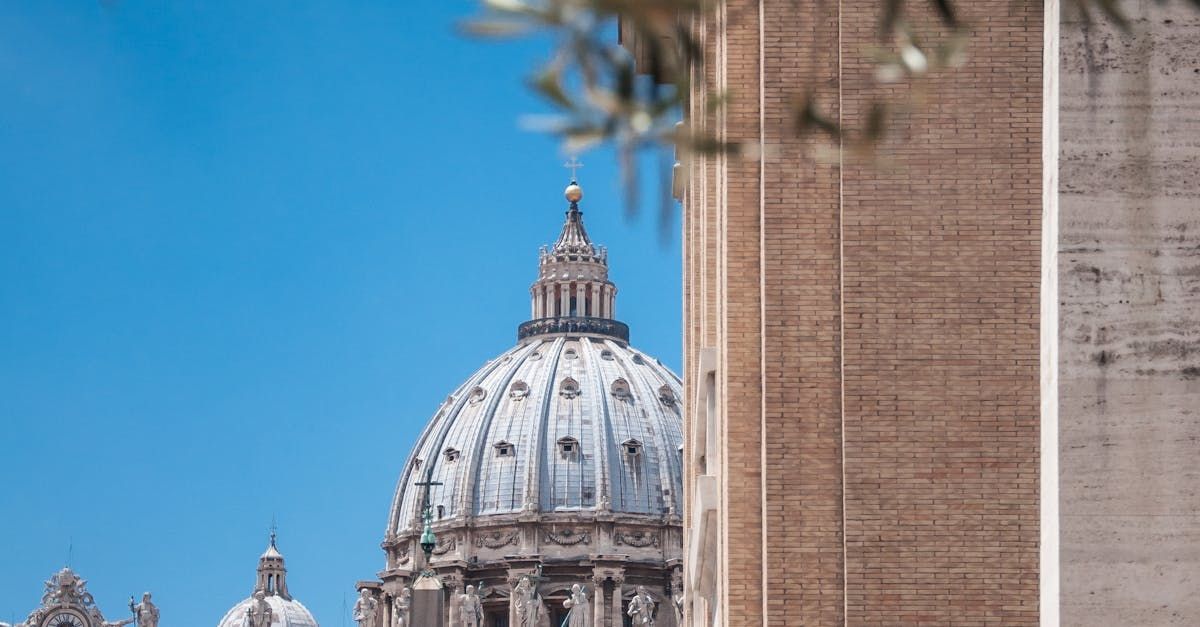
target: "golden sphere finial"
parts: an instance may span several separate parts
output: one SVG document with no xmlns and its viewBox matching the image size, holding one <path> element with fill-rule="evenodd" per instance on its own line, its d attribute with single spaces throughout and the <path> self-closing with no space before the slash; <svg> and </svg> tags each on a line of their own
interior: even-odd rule
<svg viewBox="0 0 1200 627">
<path fill-rule="evenodd" d="M 564 195 L 567 200 L 572 203 L 577 203 L 582 199 L 583 195 L 582 188 L 573 180 L 570 185 L 567 186 L 564 192 Z"/>
</svg>

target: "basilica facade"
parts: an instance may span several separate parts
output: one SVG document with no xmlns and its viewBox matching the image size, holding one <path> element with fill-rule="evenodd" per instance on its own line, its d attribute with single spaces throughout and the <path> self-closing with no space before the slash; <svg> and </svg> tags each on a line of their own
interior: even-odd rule
<svg viewBox="0 0 1200 627">
<path fill-rule="evenodd" d="M 537 278 L 530 290 L 532 318 L 518 326 L 517 345 L 485 363 L 448 396 L 426 425 L 401 473 L 382 542 L 387 561 L 377 580 L 360 581 L 357 619 L 362 627 L 391 627 L 407 620 L 410 589 L 422 571 L 435 573 L 443 584 L 447 624 L 491 627 L 561 625 L 573 607 L 576 622 L 585 603 L 588 625 L 620 626 L 653 614 L 658 627 L 676 626 L 675 604 L 682 570 L 682 392 L 680 379 L 658 360 L 630 346 L 630 329 L 615 318 L 617 287 L 609 280 L 607 250 L 592 243 L 584 227 L 580 187 L 573 181 L 566 191 L 569 207 L 558 240 L 540 252 Z M 437 536 L 427 564 L 420 543 L 426 527 Z"/>
</svg>

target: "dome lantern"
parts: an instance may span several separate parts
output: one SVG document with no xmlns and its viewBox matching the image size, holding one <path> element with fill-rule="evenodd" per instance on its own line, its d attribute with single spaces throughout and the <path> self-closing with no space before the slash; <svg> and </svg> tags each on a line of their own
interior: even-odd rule
<svg viewBox="0 0 1200 627">
<path fill-rule="evenodd" d="M 278 550 L 276 545 L 277 537 L 276 529 L 272 526 L 269 538 L 269 545 L 260 557 L 259 562 L 255 592 L 262 592 L 268 595 L 277 595 L 285 599 L 290 600 L 286 582 L 286 570 L 284 557 Z"/>
<path fill-rule="evenodd" d="M 583 224 L 583 213 L 579 208 L 583 191 L 574 175 L 563 193 L 569 204 L 559 236 L 551 246 L 540 251 L 538 278 L 530 288 L 531 304 L 531 319 L 518 327 L 518 339 L 548 334 L 585 331 L 609 336 L 624 341 L 629 340 L 628 327 L 615 319 L 616 286 L 609 280 L 607 250 L 592 243 Z"/>
</svg>

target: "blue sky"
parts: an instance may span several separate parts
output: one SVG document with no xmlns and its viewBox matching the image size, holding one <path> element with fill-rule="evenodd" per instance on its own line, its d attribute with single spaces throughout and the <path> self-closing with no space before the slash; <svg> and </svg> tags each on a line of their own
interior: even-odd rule
<svg viewBox="0 0 1200 627">
<path fill-rule="evenodd" d="M 380 543 L 396 476 L 421 425 L 461 378 L 514 342 L 516 325 L 526 318 L 538 246 L 554 238 L 562 219 L 563 156 L 554 139 L 519 130 L 517 118 L 541 110 L 519 79 L 546 51 L 544 42 L 494 44 L 461 39 L 454 21 L 475 11 L 472 1 L 366 2 L 95 2 L 4 2 L 0 16 L 0 620 L 21 619 L 38 604 L 43 580 L 69 560 L 85 578 L 109 619 L 120 617 L 127 596 L 150 589 L 172 627 L 213 626 L 230 605 L 248 595 L 271 518 L 277 516 L 292 589 L 326 627 L 343 625 L 342 606 L 356 580 L 373 578 L 382 565 Z M 585 219 L 593 238 L 609 247 L 621 318 L 631 324 L 634 344 L 678 370 L 680 302 L 677 224 L 662 243 L 652 202 L 632 221 L 624 215 L 612 158 L 600 152 L 582 155 Z"/>
</svg>

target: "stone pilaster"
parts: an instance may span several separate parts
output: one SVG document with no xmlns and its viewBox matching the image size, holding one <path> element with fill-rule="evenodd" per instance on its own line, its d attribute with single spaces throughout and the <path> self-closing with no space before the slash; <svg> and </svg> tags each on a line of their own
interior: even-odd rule
<svg viewBox="0 0 1200 627">
<path fill-rule="evenodd" d="M 463 572 L 451 572 L 441 576 L 443 584 L 448 593 L 447 624 L 457 626 L 458 624 L 458 596 L 463 593 L 465 578 Z"/>
<path fill-rule="evenodd" d="M 624 570 L 612 577 L 613 585 L 611 618 L 614 625 L 622 625 L 623 615 L 623 608 L 622 604 L 624 576 Z"/>
<path fill-rule="evenodd" d="M 592 599 L 594 615 L 593 622 L 594 627 L 603 627 L 605 624 L 604 620 L 605 608 L 605 602 L 604 585 L 607 578 L 602 574 L 598 573 L 592 576 L 593 588 L 593 599 Z"/>
</svg>

